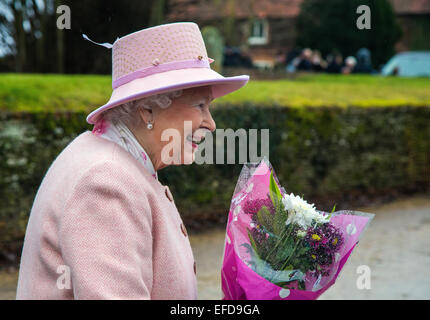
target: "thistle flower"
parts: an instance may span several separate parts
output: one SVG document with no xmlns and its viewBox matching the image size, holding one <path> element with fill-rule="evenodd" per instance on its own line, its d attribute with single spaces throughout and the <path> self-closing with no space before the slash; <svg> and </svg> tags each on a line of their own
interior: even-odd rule
<svg viewBox="0 0 430 320">
<path fill-rule="evenodd" d="M 109 126 L 109 122 L 104 119 L 100 119 L 94 126 L 92 132 L 93 133 L 96 135 L 100 135 L 104 133 L 107 129 Z"/>
<path fill-rule="evenodd" d="M 253 216 L 255 216 L 262 206 L 266 206 L 270 212 L 274 212 L 274 209 L 273 204 L 270 198 L 271 197 L 267 197 L 263 199 L 250 200 L 246 200 L 243 204 L 242 207 L 244 212 Z"/>
</svg>

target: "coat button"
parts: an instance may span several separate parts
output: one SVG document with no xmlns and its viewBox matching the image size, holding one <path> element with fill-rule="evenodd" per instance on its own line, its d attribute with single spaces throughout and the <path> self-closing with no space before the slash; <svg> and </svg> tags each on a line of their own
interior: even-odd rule
<svg viewBox="0 0 430 320">
<path fill-rule="evenodd" d="M 165 193 L 167 198 L 172 202 L 173 202 L 173 197 L 168 186 L 166 186 L 165 189 Z"/>
<path fill-rule="evenodd" d="M 196 262 L 194 262 L 193 267 L 195 275 L 196 273 Z"/>
<path fill-rule="evenodd" d="M 183 223 L 182 222 L 180 226 L 182 233 L 183 233 L 186 238 L 187 236 L 187 231 Z"/>
</svg>

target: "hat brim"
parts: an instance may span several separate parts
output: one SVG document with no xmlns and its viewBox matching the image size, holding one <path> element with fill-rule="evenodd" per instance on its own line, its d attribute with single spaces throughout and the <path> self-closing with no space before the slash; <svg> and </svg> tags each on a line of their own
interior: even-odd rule
<svg viewBox="0 0 430 320">
<path fill-rule="evenodd" d="M 245 85 L 249 79 L 249 75 L 244 75 L 229 77 L 225 77 L 210 68 L 188 68 L 186 69 L 175 70 L 154 74 L 143 78 L 139 78 L 129 82 L 113 90 L 110 100 L 104 105 L 91 112 L 85 120 L 90 124 L 95 124 L 101 113 L 109 109 L 127 102 L 156 94 L 182 89 L 210 85 L 212 90 L 213 99 L 226 95 L 239 89 Z"/>
</svg>

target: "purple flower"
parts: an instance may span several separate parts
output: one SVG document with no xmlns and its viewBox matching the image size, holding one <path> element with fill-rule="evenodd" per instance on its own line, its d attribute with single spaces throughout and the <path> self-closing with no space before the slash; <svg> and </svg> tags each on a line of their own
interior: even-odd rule
<svg viewBox="0 0 430 320">
<path fill-rule="evenodd" d="M 305 240 L 309 245 L 311 249 L 309 252 L 310 259 L 315 262 L 316 266 L 315 275 L 328 275 L 331 266 L 334 260 L 335 253 L 340 250 L 344 242 L 344 240 L 341 231 L 336 227 L 329 223 L 327 223 L 314 228 L 309 228 L 305 237 Z"/>
</svg>

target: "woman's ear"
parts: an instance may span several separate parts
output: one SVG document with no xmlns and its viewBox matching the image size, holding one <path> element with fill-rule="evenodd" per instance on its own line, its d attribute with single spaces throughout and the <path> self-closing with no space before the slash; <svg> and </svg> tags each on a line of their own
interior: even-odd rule
<svg viewBox="0 0 430 320">
<path fill-rule="evenodd" d="M 140 108 L 139 113 L 140 117 L 141 117 L 145 124 L 145 125 L 149 122 L 153 123 L 153 113 L 152 109 L 148 108 Z"/>
</svg>

